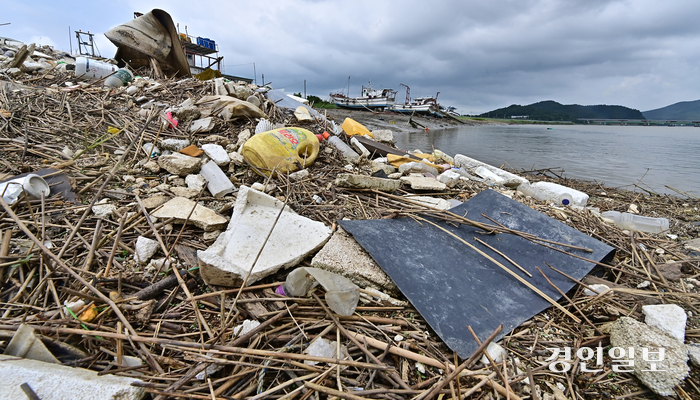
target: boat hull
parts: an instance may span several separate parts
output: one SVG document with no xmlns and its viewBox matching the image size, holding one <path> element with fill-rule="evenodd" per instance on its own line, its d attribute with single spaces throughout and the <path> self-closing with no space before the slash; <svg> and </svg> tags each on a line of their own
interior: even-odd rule
<svg viewBox="0 0 700 400">
<path fill-rule="evenodd" d="M 358 109 L 371 108 L 369 109 L 378 108 L 385 108 L 389 107 L 394 104 L 390 102 L 388 98 L 384 97 L 374 98 L 369 99 L 347 98 L 340 98 L 332 97 L 333 102 L 336 106 L 344 108 Z"/>
<path fill-rule="evenodd" d="M 421 114 L 435 114 L 435 108 L 432 104 L 414 105 L 397 105 L 399 104 L 391 106 L 390 111 L 402 113 L 406 113 L 410 114 L 415 112 Z"/>
</svg>

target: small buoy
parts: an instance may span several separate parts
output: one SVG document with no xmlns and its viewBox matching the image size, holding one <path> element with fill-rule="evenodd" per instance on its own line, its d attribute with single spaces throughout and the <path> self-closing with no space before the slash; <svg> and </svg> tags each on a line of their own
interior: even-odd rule
<svg viewBox="0 0 700 400">
<path fill-rule="evenodd" d="M 425 131 L 429 131 L 430 129 L 427 127 L 424 128 Z"/>
</svg>

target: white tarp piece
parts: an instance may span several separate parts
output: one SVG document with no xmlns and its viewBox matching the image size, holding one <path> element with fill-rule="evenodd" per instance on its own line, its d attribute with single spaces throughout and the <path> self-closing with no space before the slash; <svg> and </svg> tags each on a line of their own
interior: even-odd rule
<svg viewBox="0 0 700 400">
<path fill-rule="evenodd" d="M 212 285 L 232 286 L 241 284 L 254 262 L 263 245 L 264 249 L 257 261 L 247 282 L 249 285 L 283 268 L 294 266 L 308 255 L 321 248 L 330 237 L 332 231 L 322 223 L 300 216 L 288 207 L 285 208 L 276 224 L 275 220 L 282 209 L 283 203 L 271 196 L 245 186 L 240 186 L 232 217 L 227 228 L 207 250 L 198 251 L 201 275 L 207 284 Z M 266 244 L 265 240 L 274 224 L 274 228 Z"/>
</svg>

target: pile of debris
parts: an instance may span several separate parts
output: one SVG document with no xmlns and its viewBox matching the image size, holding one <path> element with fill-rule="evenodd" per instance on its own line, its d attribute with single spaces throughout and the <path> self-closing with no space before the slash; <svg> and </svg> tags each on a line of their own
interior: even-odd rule
<svg viewBox="0 0 700 400">
<path fill-rule="evenodd" d="M 391 131 L 370 131 L 351 119 L 337 122 L 267 86 L 193 78 L 153 79 L 157 66 L 131 71 L 125 82 L 105 87 L 106 77 L 83 82 L 74 72 L 75 60 L 62 53 L 4 41 L 0 88 L 0 166 L 4 183 L 0 227 L 0 359 L 5 391 L 17 396 L 32 392 L 46 400 L 55 390 L 79 398 L 94 397 L 97 390 L 122 398 L 320 398 L 478 398 L 482 399 L 651 398 L 656 394 L 688 399 L 700 396 L 697 373 L 699 325 L 700 214 L 698 197 L 629 192 L 540 175 L 517 175 L 463 156 L 393 149 Z M 663 228 L 661 233 L 646 233 L 638 226 L 625 230 L 604 217 L 603 210 L 642 214 Z M 556 184 L 540 192 L 534 180 Z"/>
</svg>

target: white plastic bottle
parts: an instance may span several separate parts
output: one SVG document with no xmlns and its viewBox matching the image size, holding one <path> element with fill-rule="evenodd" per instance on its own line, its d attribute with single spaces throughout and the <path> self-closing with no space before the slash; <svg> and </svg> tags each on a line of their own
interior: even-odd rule
<svg viewBox="0 0 700 400">
<path fill-rule="evenodd" d="M 538 182 L 532 183 L 524 182 L 518 186 L 517 190 L 525 195 L 540 201 L 550 201 L 562 206 L 575 205 L 583 207 L 587 204 L 588 195 L 580 191 L 550 182 Z"/>
<path fill-rule="evenodd" d="M 350 161 L 355 161 L 359 160 L 360 156 L 349 146 L 342 140 L 338 137 L 332 135 L 326 140 L 336 148 L 342 153 L 343 157 Z"/>
<path fill-rule="evenodd" d="M 627 213 L 622 213 L 615 211 L 607 211 L 600 214 L 606 222 L 612 223 L 624 229 L 634 230 L 651 233 L 659 233 L 669 229 L 669 221 L 665 218 L 658 218 L 648 217 Z"/>
</svg>

